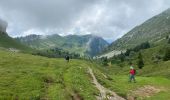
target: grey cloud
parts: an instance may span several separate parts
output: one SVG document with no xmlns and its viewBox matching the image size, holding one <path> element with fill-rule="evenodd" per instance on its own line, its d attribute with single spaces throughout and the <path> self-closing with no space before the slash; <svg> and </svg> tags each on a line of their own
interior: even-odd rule
<svg viewBox="0 0 170 100">
<path fill-rule="evenodd" d="M 88 34 L 90 33 L 101 36 L 109 40 L 114 40 L 120 37 L 134 27 L 140 24 L 149 18 L 161 12 L 166 9 L 170 6 L 170 1 L 168 0 L 112 0 L 0 0 L 0 14 L 1 12 L 0 18 L 1 18 L 7 21 L 9 25 L 8 29 L 8 33 L 12 36 L 18 36 L 31 34 L 35 33 L 36 34 L 52 34 L 56 33 L 64 35 L 71 34 Z"/>
</svg>

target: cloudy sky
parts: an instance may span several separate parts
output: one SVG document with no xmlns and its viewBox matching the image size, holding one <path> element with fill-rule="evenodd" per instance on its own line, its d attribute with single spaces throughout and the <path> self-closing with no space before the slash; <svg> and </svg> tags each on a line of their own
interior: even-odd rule
<svg viewBox="0 0 170 100">
<path fill-rule="evenodd" d="M 8 22 L 8 27 L 7 31 L 9 35 L 14 37 L 19 36 L 23 36 L 31 34 L 43 34 L 41 35 L 54 34 L 66 35 L 71 34 L 94 34 L 102 37 L 109 41 L 112 41 L 120 37 L 131 29 L 137 25 L 141 24 L 141 23 L 155 15 L 160 13 L 170 7 L 170 0 L 0 0 L 0 18 Z"/>
</svg>

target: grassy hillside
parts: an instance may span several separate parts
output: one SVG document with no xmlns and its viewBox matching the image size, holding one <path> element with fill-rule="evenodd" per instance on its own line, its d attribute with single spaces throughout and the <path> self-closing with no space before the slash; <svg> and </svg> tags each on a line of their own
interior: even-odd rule
<svg viewBox="0 0 170 100">
<path fill-rule="evenodd" d="M 170 17 L 169 19 L 170 13 L 170 9 L 167 9 L 167 10 L 149 19 L 142 24 L 138 26 L 137 26 L 130 31 L 121 38 L 112 43 L 109 47 L 108 50 L 109 51 L 114 49 L 119 50 L 123 50 L 128 48 L 132 48 L 144 42 L 149 41 L 151 43 L 153 43 L 157 41 L 161 40 L 165 37 L 169 35 L 170 29 L 169 30 L 170 24 Z"/>
<path fill-rule="evenodd" d="M 118 72 L 119 74 L 127 72 L 129 69 L 129 62 L 132 62 L 136 68 L 140 72 L 137 74 L 144 76 L 161 76 L 169 78 L 170 74 L 170 61 L 163 61 L 163 58 L 165 54 L 165 49 L 166 51 L 167 46 L 169 46 L 169 44 L 167 44 L 167 40 L 163 40 L 158 43 L 154 44 L 156 46 L 152 46 L 152 47 L 147 49 L 141 50 L 140 51 L 138 52 L 133 52 L 131 56 L 132 57 L 125 57 L 125 61 L 123 62 L 118 63 L 120 64 L 114 64 L 113 62 L 113 65 L 119 66 L 119 69 L 117 70 L 121 70 Z M 139 53 L 140 52 L 143 55 L 142 56 L 144 64 L 144 67 L 141 69 L 143 70 L 138 69 L 138 65 L 137 66 L 138 58 Z"/>
<path fill-rule="evenodd" d="M 170 81 L 169 77 L 170 75 L 170 61 L 166 61 L 168 62 L 163 62 L 157 65 L 156 64 L 152 65 L 144 65 L 146 66 L 142 69 L 140 69 L 136 68 L 136 64 L 134 64 L 137 71 L 136 78 L 137 83 L 132 83 L 128 82 L 129 78 L 129 65 L 126 63 L 122 65 L 120 65 L 124 67 L 120 67 L 119 65 L 114 65 L 102 67 L 99 66 L 95 69 L 94 70 L 98 80 L 102 85 L 114 91 L 121 96 L 125 98 L 128 98 L 128 95 L 133 95 L 133 97 L 136 97 L 136 100 L 169 100 L 170 96 L 170 85 L 169 87 Z M 151 90 L 147 90 L 143 89 L 143 91 L 140 91 L 141 94 L 136 94 L 134 93 L 139 93 L 135 91 L 139 91 L 140 88 L 144 88 L 145 86 L 152 87 L 152 86 L 156 89 L 160 90 L 160 92 L 154 94 L 154 93 L 150 95 L 149 92 L 147 95 L 143 96 L 141 95 L 147 93 L 147 91 L 152 91 L 152 88 Z M 132 99 L 127 99 L 130 100 Z"/>
<path fill-rule="evenodd" d="M 83 61 L 77 60 L 72 60 L 71 63 L 67 63 L 62 59 L 50 59 L 37 56 L 33 56 L 25 54 L 21 54 L 3 51 L 0 51 L 0 74 L 1 72 L 0 81 L 0 90 L 1 88 L 0 95 L 0 99 L 17 99 L 15 98 L 24 99 L 30 99 L 34 100 L 41 99 L 47 99 L 47 98 L 51 100 L 57 99 L 58 100 L 71 100 L 72 96 L 77 95 L 79 95 L 86 100 L 93 100 L 94 97 L 95 99 L 95 93 L 97 96 L 98 92 L 97 89 L 94 87 L 90 80 L 90 78 L 87 73 L 87 69 L 88 63 Z"/>
<path fill-rule="evenodd" d="M 0 99 L 28 99 L 35 100 L 44 99 L 57 100 L 77 100 L 76 98 L 87 100 L 96 100 L 96 96 L 101 96 L 99 91 L 92 82 L 92 78 L 89 73 L 88 70 L 89 67 L 92 68 L 98 82 L 106 88 L 107 88 L 126 98 L 128 93 L 129 94 L 133 91 L 143 86 L 150 85 L 162 90 L 160 92 L 150 96 L 154 100 L 165 100 L 169 98 L 170 88 L 169 83 L 170 85 L 170 80 L 163 77 L 156 77 L 155 75 L 149 75 L 145 78 L 145 74 L 141 74 L 141 75 L 137 77 L 137 83 L 128 83 L 128 71 L 125 70 L 121 71 L 119 66 L 105 67 L 99 66 L 98 64 L 87 61 L 81 60 L 76 60 L 72 59 L 70 63 L 66 63 L 64 59 L 51 59 L 43 57 L 26 54 L 10 52 L 8 51 L 4 51 L 0 50 L 0 74 L 1 72 L 0 81 Z M 116 73 L 118 72 L 125 72 L 123 73 Z M 153 76 L 149 78 L 148 76 Z M 145 98 L 149 100 L 149 98 Z"/>
<path fill-rule="evenodd" d="M 23 45 L 15 40 L 8 36 L 7 33 L 1 32 L 0 33 L 0 47 L 7 48 L 7 49 L 11 48 L 23 51 L 31 51 L 32 49 L 28 47 Z"/>
<path fill-rule="evenodd" d="M 140 87 L 144 87 L 146 84 L 150 86 L 154 86 L 161 89 L 162 87 L 162 92 L 161 92 L 154 96 L 150 98 L 140 97 L 138 94 L 137 97 L 139 100 L 143 99 L 150 100 L 168 100 L 170 97 L 170 93 L 164 91 L 169 91 L 170 89 L 169 83 L 170 77 L 170 61 L 164 61 L 163 58 L 165 54 L 166 49 L 169 45 L 168 43 L 168 39 L 164 39 L 151 45 L 151 48 L 140 50 L 141 51 L 135 52 L 133 51 L 131 52 L 129 57 L 123 56 L 124 60 L 122 62 L 120 58 L 116 60 L 112 58 L 113 59 L 107 60 L 112 62 L 112 65 L 109 61 L 109 65 L 104 67 L 102 67 L 98 66 L 98 67 L 95 74 L 100 82 L 107 87 L 117 91 L 117 93 L 121 95 L 126 97 L 129 90 L 134 90 L 134 91 Z M 129 63 L 131 62 L 132 63 L 137 71 L 136 80 L 137 78 L 137 83 L 131 84 L 128 83 L 127 80 L 128 75 L 130 67 Z M 140 52 L 142 55 L 144 63 L 144 67 L 141 69 L 138 68 L 138 63 L 137 65 L 139 53 Z M 108 80 L 107 81 L 104 75 L 104 74 L 107 75 Z M 103 74 L 99 73 L 99 71 L 102 71 Z M 163 89 L 162 86 L 165 86 Z"/>
</svg>

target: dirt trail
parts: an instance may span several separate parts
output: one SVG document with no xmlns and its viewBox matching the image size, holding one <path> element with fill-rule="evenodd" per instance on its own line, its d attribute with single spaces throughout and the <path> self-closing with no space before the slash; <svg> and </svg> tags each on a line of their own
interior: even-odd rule
<svg viewBox="0 0 170 100">
<path fill-rule="evenodd" d="M 91 68 L 89 68 L 89 72 L 93 79 L 93 82 L 97 88 L 100 92 L 101 95 L 97 97 L 97 100 L 106 100 L 104 99 L 111 100 L 125 100 L 125 99 L 119 96 L 114 92 L 102 86 L 97 80 Z"/>
</svg>

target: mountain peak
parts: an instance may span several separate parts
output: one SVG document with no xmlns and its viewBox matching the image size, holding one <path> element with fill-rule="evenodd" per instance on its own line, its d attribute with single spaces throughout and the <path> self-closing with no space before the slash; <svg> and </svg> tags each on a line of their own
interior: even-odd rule
<svg viewBox="0 0 170 100">
<path fill-rule="evenodd" d="M 101 52 L 104 48 L 108 46 L 108 43 L 102 38 L 97 36 L 91 35 L 69 35 L 65 36 L 53 35 L 47 35 L 46 38 L 36 37 L 24 37 L 18 38 L 19 41 L 33 48 L 39 49 L 43 49 L 56 48 L 56 47 L 68 51 L 72 53 L 78 53 L 82 55 L 94 56 Z"/>
<path fill-rule="evenodd" d="M 169 8 L 164 11 L 165 12 L 170 12 L 170 8 Z"/>
</svg>

